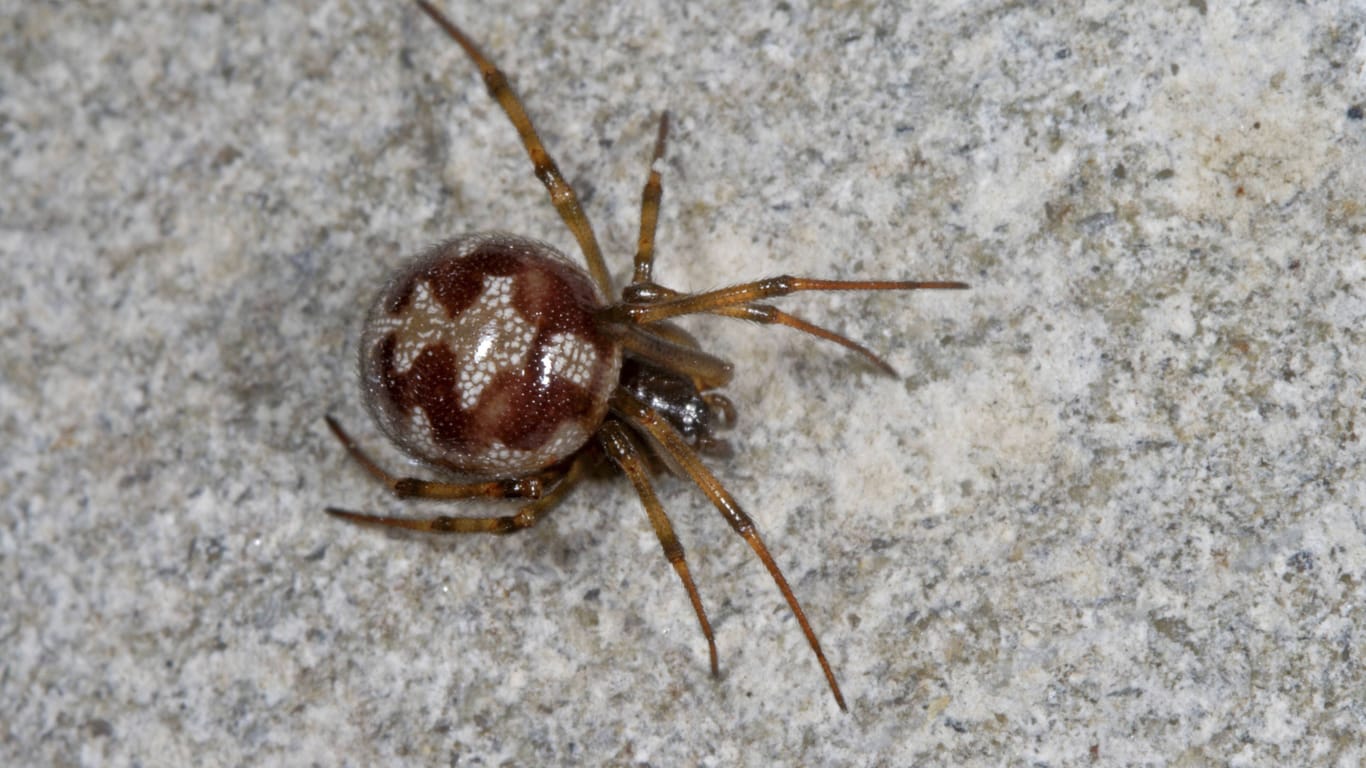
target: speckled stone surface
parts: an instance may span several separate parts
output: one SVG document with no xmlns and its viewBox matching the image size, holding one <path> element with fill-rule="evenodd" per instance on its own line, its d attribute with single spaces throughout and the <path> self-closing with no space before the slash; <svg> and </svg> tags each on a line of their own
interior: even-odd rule
<svg viewBox="0 0 1366 768">
<path fill-rule="evenodd" d="M 755 517 L 820 633 L 851 705 L 839 713 L 797 628 L 760 564 L 691 487 L 669 478 L 659 483 L 716 628 L 723 674 L 713 681 L 694 615 L 624 479 L 591 482 L 536 530 L 508 538 L 426 539 L 356 528 L 324 516 L 324 505 L 419 514 L 450 508 L 392 501 L 343 455 L 321 420 L 332 411 L 391 466 L 403 465 L 365 416 L 353 371 L 358 324 L 369 296 L 403 255 L 463 230 L 506 228 L 574 250 L 507 123 L 460 52 L 408 3 L 0 3 L 0 235 L 0 763 L 7 765 L 1236 765 L 1361 765 L 1366 695 L 1362 666 L 1366 569 L 1366 352 L 1366 10 L 1361 3 L 931 4 L 908 11 L 868 3 L 693 4 L 534 0 L 502 13 L 465 1 L 445 5 L 508 71 L 591 215 L 618 279 L 627 275 L 657 111 L 675 115 L 659 241 L 661 279 L 692 290 L 778 273 L 970 280 L 967 294 L 794 296 L 783 306 L 867 341 L 904 374 L 885 378 L 830 344 L 720 319 L 691 323 L 706 345 L 736 360 L 737 457 L 716 471 Z"/>
</svg>

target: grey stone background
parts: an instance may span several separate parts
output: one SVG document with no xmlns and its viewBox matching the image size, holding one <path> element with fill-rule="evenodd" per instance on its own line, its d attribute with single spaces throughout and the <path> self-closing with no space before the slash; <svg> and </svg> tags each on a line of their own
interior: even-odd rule
<svg viewBox="0 0 1366 768">
<path fill-rule="evenodd" d="M 346 459 L 321 422 L 333 411 L 392 466 L 403 465 L 365 417 L 352 369 L 362 305 L 401 256 L 461 230 L 509 228 L 574 250 L 507 123 L 460 52 L 407 2 L 194 3 L 2 1 L 0 5 L 0 495 L 0 761 L 7 765 L 1080 765 L 1361 765 L 1366 708 L 1362 668 L 1366 559 L 1362 328 L 1366 318 L 1366 10 L 1361 3 L 1126 3 L 740 4 L 531 0 L 503 10 L 454 0 L 444 4 L 508 71 L 592 217 L 618 278 L 627 275 L 656 113 L 674 112 L 660 240 L 661 279 L 693 290 L 778 273 L 970 280 L 967 294 L 794 296 L 783 306 L 867 341 L 904 373 L 885 378 L 830 344 L 714 318 L 691 324 L 707 345 L 737 361 L 738 457 L 716 470 L 756 518 L 827 647 L 851 706 L 839 713 L 796 626 L 759 563 L 690 486 L 660 481 L 718 633 L 723 675 L 714 681 L 687 601 L 624 479 L 590 483 L 538 529 L 510 538 L 427 539 L 353 528 L 323 515 L 325 504 L 422 514 L 441 508 L 393 502 Z"/>
</svg>

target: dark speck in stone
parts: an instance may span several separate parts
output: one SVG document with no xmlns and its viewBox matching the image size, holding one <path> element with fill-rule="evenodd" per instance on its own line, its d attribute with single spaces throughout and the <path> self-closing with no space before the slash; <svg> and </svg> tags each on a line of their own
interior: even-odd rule
<svg viewBox="0 0 1366 768">
<path fill-rule="evenodd" d="M 1297 572 L 1302 573 L 1312 570 L 1315 566 L 1315 558 L 1312 552 L 1306 551 L 1299 551 L 1290 556 L 1287 563 L 1290 568 Z"/>
</svg>

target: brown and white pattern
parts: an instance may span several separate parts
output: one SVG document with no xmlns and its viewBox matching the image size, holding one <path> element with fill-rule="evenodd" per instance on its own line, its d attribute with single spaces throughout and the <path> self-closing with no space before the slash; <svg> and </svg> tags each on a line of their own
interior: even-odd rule
<svg viewBox="0 0 1366 768">
<path fill-rule="evenodd" d="M 603 300 L 587 276 L 544 244 L 504 234 L 481 234 L 450 241 L 415 259 L 392 280 L 375 301 L 361 341 L 361 372 L 371 409 L 383 430 L 414 457 L 469 477 L 509 477 L 536 471 L 576 452 L 596 430 L 620 371 L 620 347 L 599 333 L 593 317 Z"/>
<path fill-rule="evenodd" d="M 409 303 L 398 316 L 376 317 L 376 334 L 392 334 L 394 339 L 393 366 L 396 373 L 407 374 L 423 350 L 434 344 L 443 345 L 455 352 L 458 369 L 457 389 L 461 407 L 467 410 L 474 407 L 484 389 L 500 371 L 517 370 L 524 367 L 536 329 L 517 313 L 511 302 L 513 277 L 491 277 L 484 278 L 484 292 L 464 311 L 454 318 L 434 299 L 431 285 L 426 281 L 416 283 Z"/>
</svg>

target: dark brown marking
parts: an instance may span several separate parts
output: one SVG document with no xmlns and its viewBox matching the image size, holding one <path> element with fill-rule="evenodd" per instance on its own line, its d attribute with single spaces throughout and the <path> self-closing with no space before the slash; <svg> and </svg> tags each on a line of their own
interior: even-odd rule
<svg viewBox="0 0 1366 768">
<path fill-rule="evenodd" d="M 437 246 L 400 269 L 375 302 L 362 343 L 362 373 L 371 396 L 368 401 L 378 421 L 394 441 L 417 458 L 471 477 L 517 474 L 564 458 L 583 443 L 560 447 L 553 444 L 565 424 L 576 424 L 585 440 L 595 432 L 606 410 L 606 400 L 618 378 L 620 352 L 616 341 L 600 331 L 595 317 L 603 302 L 589 277 L 543 244 L 506 234 L 468 236 Z M 461 360 L 479 345 L 498 344 L 502 323 L 479 326 L 478 332 L 450 342 L 435 340 L 421 348 L 405 371 L 398 362 L 399 333 L 392 327 L 411 307 L 418 285 L 425 285 L 435 303 L 450 319 L 449 330 L 454 333 L 460 319 L 487 293 L 489 277 L 511 278 L 510 305 L 520 322 L 531 325 L 533 335 L 520 364 L 489 371 L 471 408 L 461 404 Z M 554 339 L 566 334 L 592 348 L 591 380 L 587 386 L 547 372 Z M 533 456 L 499 465 L 495 443 Z M 420 409 L 431 429 L 419 435 L 411 419 Z"/>
</svg>

